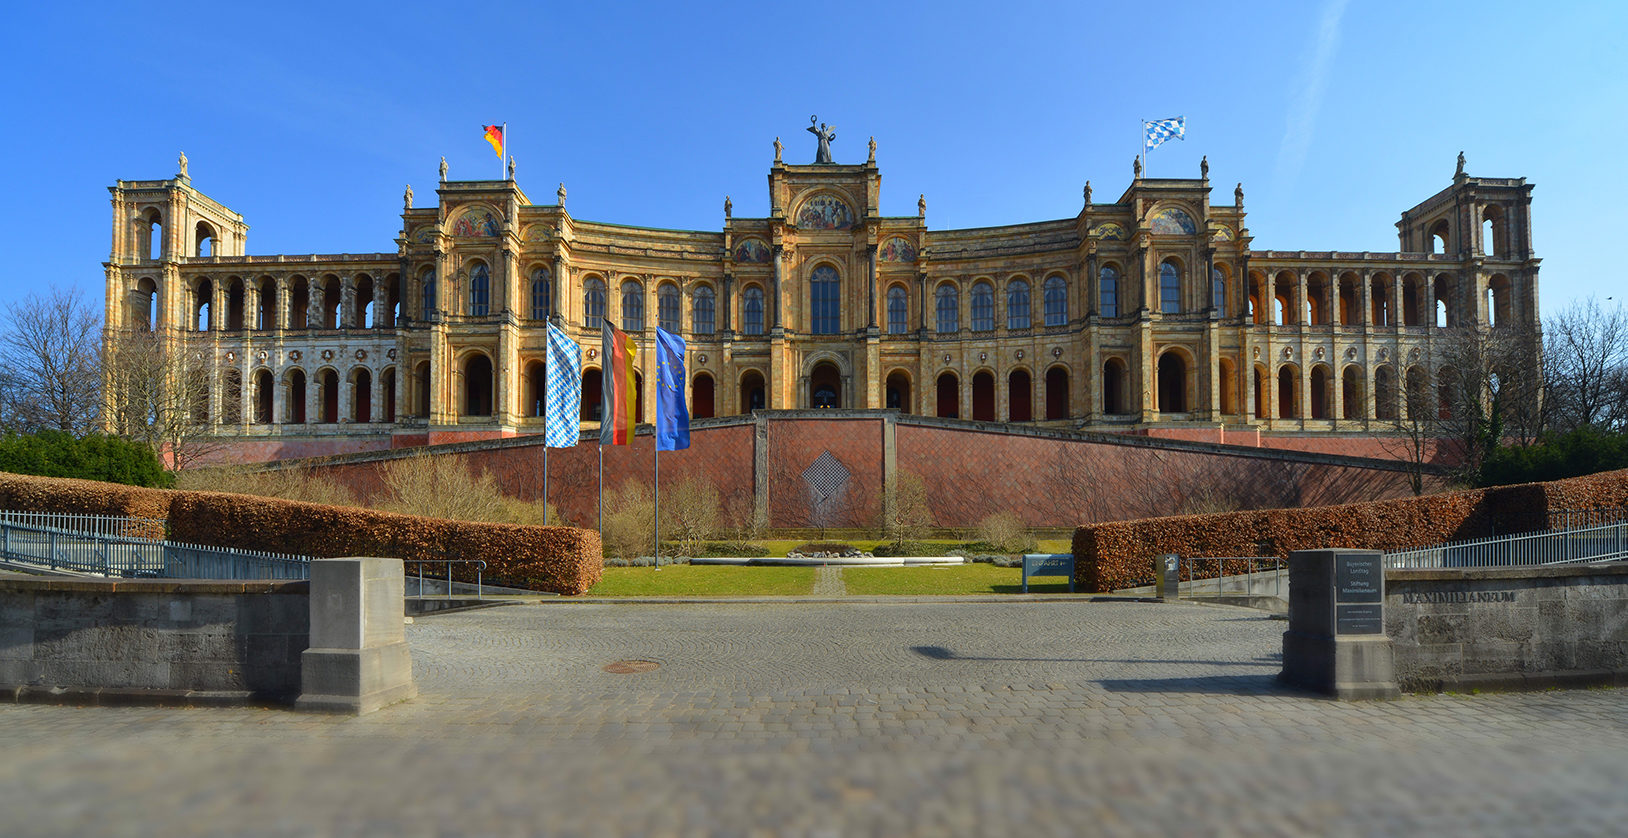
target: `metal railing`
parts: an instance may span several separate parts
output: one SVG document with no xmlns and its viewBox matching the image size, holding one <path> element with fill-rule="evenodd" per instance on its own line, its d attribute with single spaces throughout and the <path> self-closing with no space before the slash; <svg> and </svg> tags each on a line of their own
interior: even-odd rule
<svg viewBox="0 0 1628 838">
<path fill-rule="evenodd" d="M 1384 558 L 1387 569 L 1417 569 L 1534 566 L 1628 559 L 1628 521 L 1554 531 L 1476 539 L 1386 553 Z"/>
<path fill-rule="evenodd" d="M 417 565 L 417 574 L 408 573 L 407 580 L 417 582 L 412 592 L 406 595 L 421 597 L 439 595 L 449 599 L 455 596 L 455 585 L 463 585 L 467 588 L 469 583 L 455 583 L 453 577 L 453 565 L 458 564 L 474 565 L 475 577 L 474 591 L 476 600 L 483 600 L 482 577 L 487 564 L 484 560 L 406 560 L 404 564 L 409 566 Z M 424 565 L 445 565 L 445 578 L 429 577 L 429 584 L 433 586 L 445 585 L 445 590 L 438 594 L 427 594 Z"/>
<path fill-rule="evenodd" d="M 1549 510 L 1547 514 L 1547 529 L 1552 530 L 1567 530 L 1591 527 L 1628 521 L 1628 507 L 1605 507 L 1607 508 Z"/>
<path fill-rule="evenodd" d="M 82 530 L 14 522 L 20 513 L 0 511 L 0 559 L 40 569 L 127 578 L 256 579 L 309 579 L 309 557 L 181 543 L 114 534 L 133 521 L 145 526 L 154 523 L 151 519 L 120 518 L 116 516 L 56 516 L 56 523 L 86 527 Z"/>
<path fill-rule="evenodd" d="M 122 516 L 5 510 L 0 510 L 0 523 L 109 537 L 136 538 L 155 542 L 163 539 L 166 529 L 166 522 L 162 519 Z"/>
<path fill-rule="evenodd" d="M 1277 557 L 1182 557 L 1178 556 L 1178 580 L 1177 597 L 1222 596 L 1229 587 L 1238 592 L 1254 594 L 1257 587 L 1272 591 L 1271 595 L 1287 598 L 1287 561 Z M 1199 574 L 1213 567 L 1216 576 L 1200 579 Z M 1270 576 L 1256 577 L 1269 572 Z"/>
</svg>

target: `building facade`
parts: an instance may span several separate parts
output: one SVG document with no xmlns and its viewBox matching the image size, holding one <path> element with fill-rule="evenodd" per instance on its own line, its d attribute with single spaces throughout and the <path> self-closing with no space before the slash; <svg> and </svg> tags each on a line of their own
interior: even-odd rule
<svg viewBox="0 0 1628 838">
<path fill-rule="evenodd" d="M 1080 211 L 1072 218 L 976 229 L 930 230 L 923 198 L 914 217 L 879 214 L 880 173 L 873 156 L 864 164 L 784 164 L 778 150 L 769 174 L 770 216 L 736 219 L 726 201 L 721 231 L 679 231 L 578 220 L 567 211 L 563 184 L 552 204 L 533 204 L 514 180 L 441 181 L 433 206 L 415 206 L 409 188 L 393 252 L 331 255 L 247 255 L 244 218 L 193 188 L 185 169 L 167 181 L 118 181 L 112 191 L 114 246 L 105 267 L 107 340 L 144 331 L 211 362 L 207 399 L 193 413 L 250 460 L 540 433 L 547 321 L 556 322 L 583 345 L 583 427 L 596 427 L 599 405 L 599 326 L 607 317 L 651 347 L 657 325 L 686 337 L 692 415 L 701 418 L 783 408 L 892 408 L 908 414 L 1217 439 L 1234 430 L 1301 435 L 1384 432 L 1406 412 L 1408 389 L 1435 386 L 1435 343 L 1448 327 L 1536 326 L 1538 265 L 1531 243 L 1531 186 L 1523 179 L 1472 178 L 1460 168 L 1447 188 L 1402 213 L 1396 253 L 1254 251 L 1239 186 L 1228 205 L 1213 203 L 1206 162 L 1198 179 L 1136 177 L 1115 200 L 1097 202 L 1088 183 Z M 655 401 L 655 355 L 640 352 L 640 412 Z"/>
</svg>

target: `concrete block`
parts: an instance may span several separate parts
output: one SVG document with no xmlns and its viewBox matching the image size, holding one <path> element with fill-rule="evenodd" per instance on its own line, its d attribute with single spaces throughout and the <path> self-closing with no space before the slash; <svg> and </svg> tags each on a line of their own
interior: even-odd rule
<svg viewBox="0 0 1628 838">
<path fill-rule="evenodd" d="M 409 652 L 405 639 L 402 612 L 404 599 L 402 562 L 391 559 L 353 557 L 313 561 L 311 574 L 309 642 L 311 646 L 301 654 L 301 695 L 295 705 L 304 710 L 361 714 L 416 695 Z"/>
<path fill-rule="evenodd" d="M 301 694 L 296 704 L 299 709 L 317 712 L 364 714 L 417 695 L 416 687 L 411 678 L 411 662 L 407 643 L 401 642 L 364 649 L 306 649 L 302 656 L 301 677 Z"/>
</svg>

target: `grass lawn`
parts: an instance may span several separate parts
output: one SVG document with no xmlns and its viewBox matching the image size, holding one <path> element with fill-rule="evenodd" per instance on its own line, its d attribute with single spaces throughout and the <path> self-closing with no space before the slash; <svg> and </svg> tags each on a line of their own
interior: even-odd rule
<svg viewBox="0 0 1628 838">
<path fill-rule="evenodd" d="M 602 580 L 587 593 L 591 596 L 805 596 L 812 591 L 816 570 L 811 567 L 753 567 L 697 565 L 670 565 L 657 570 L 650 567 L 604 568 Z"/>
<path fill-rule="evenodd" d="M 950 566 L 891 567 L 843 567 L 843 579 L 849 595 L 969 595 L 1022 592 L 1022 568 L 1000 568 L 988 563 Z M 1069 584 L 1063 577 L 1038 577 L 1041 581 L 1031 580 L 1030 593 L 1067 593 Z"/>
</svg>

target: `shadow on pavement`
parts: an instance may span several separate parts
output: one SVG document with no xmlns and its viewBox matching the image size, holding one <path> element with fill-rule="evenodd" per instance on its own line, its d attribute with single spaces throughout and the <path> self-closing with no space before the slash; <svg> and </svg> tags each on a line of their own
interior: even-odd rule
<svg viewBox="0 0 1628 838">
<path fill-rule="evenodd" d="M 948 661 L 1057 663 L 1106 663 L 1129 664 L 1174 664 L 1259 667 L 1281 662 L 1281 651 L 1248 661 L 1195 660 L 1162 658 L 1143 658 L 1139 659 L 1117 658 L 1050 658 L 971 656 L 961 655 L 946 647 L 938 646 L 911 646 L 911 651 L 920 656 L 934 660 Z"/>
</svg>

